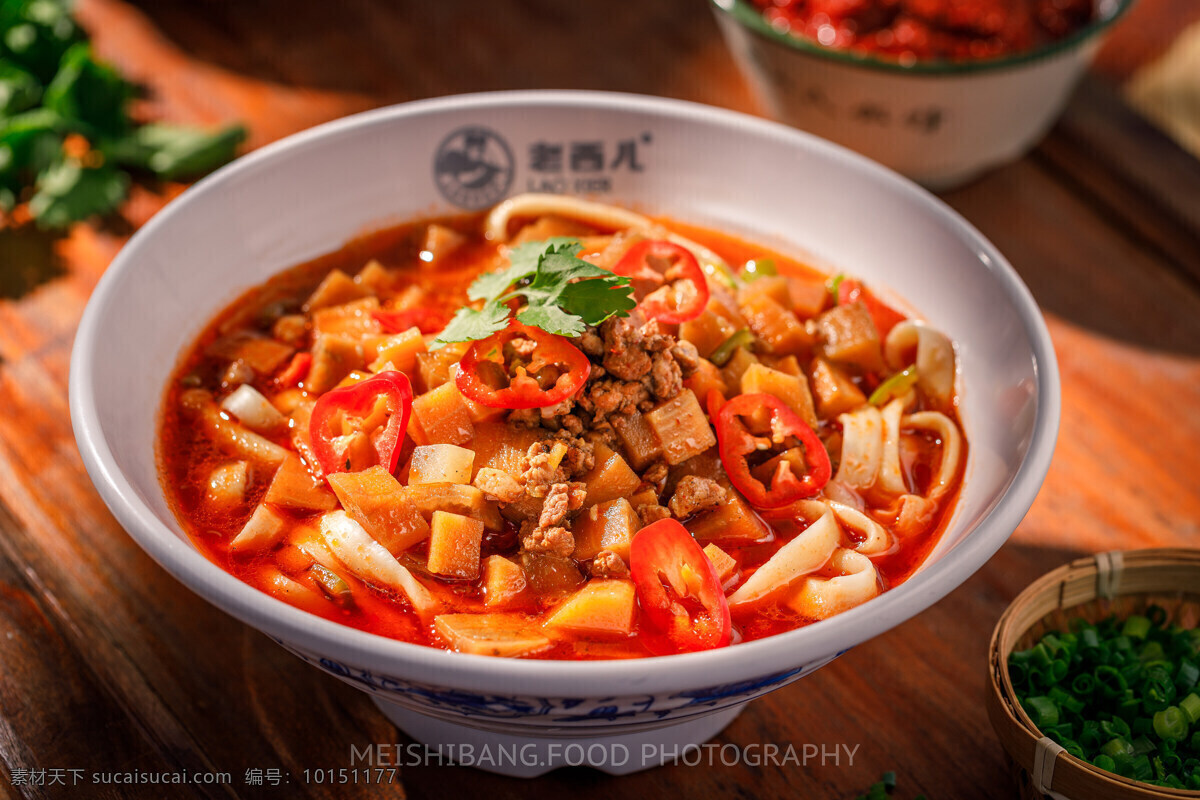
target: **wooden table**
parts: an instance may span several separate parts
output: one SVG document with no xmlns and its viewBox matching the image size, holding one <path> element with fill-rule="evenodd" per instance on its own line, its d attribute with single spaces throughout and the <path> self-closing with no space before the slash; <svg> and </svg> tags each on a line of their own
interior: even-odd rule
<svg viewBox="0 0 1200 800">
<path fill-rule="evenodd" d="M 108 514 L 85 474 L 71 434 L 66 397 L 68 359 L 74 331 L 90 291 L 128 231 L 80 225 L 62 241 L 25 233 L 0 236 L 0 748 L 0 789 L 25 797 L 435 796 L 546 797 L 668 796 L 849 798 L 890 769 L 900 774 L 900 798 L 924 792 L 932 799 L 1013 797 L 1014 787 L 983 707 L 986 639 L 1003 608 L 1031 579 L 1083 552 L 1194 543 L 1200 531 L 1200 165 L 1124 108 L 1108 81 L 1085 82 L 1060 125 L 1032 155 L 945 197 L 1006 253 L 1046 311 L 1063 375 L 1063 422 L 1058 448 L 1045 488 L 1013 538 L 988 565 L 939 605 L 806 679 L 751 705 L 718 739 L 718 743 L 858 746 L 852 764 L 671 766 L 619 779 L 570 768 L 527 783 L 448 765 L 404 769 L 401 788 L 304 784 L 304 769 L 350 767 L 352 747 L 406 740 L 378 714 L 365 696 L 305 665 L 183 588 L 140 551 Z M 284 2 L 225 3 L 218 0 L 144 0 L 140 9 L 115 0 L 87 0 L 79 10 L 102 54 L 154 89 L 148 112 L 187 121 L 245 120 L 255 146 L 320 121 L 373 105 L 470 90 L 534 87 L 614 89 L 675 96 L 754 111 L 703 2 L 567 3 L 539 0 L 488 3 Z M 1118 81 L 1168 44 L 1183 15 L 1200 16 L 1190 0 L 1143 0 L 1140 23 L 1119 33 L 1097 69 Z M 30 785 L 30 769 L 70 783 L 70 770 L 229 772 L 229 784 L 175 788 Z M 134 226 L 162 201 L 142 194 L 124 212 Z M 272 769 L 291 776 L 286 786 L 271 787 Z"/>
</svg>

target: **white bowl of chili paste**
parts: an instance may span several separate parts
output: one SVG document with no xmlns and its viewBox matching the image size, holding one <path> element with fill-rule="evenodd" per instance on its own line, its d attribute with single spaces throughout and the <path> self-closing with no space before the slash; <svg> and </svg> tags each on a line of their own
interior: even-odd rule
<svg viewBox="0 0 1200 800">
<path fill-rule="evenodd" d="M 712 0 L 713 9 L 728 44 L 766 111 L 779 120 L 854 149 L 933 189 L 950 188 L 1024 154 L 1050 129 L 1101 42 L 1104 31 L 1121 16 L 1133 0 L 860 0 L 832 3 L 821 0 Z"/>
<path fill-rule="evenodd" d="M 616 774 L 653 766 L 720 731 L 749 700 L 790 683 L 928 607 L 965 581 L 1007 540 L 1030 506 L 1049 467 L 1061 404 L 1053 349 L 1036 304 L 1001 254 L 963 219 L 913 184 L 852 152 L 775 123 L 699 105 L 637 96 L 578 92 L 519 92 L 452 97 L 386 108 L 331 123 L 254 152 L 188 190 L 133 237 L 99 282 L 78 331 L 70 375 L 72 420 L 84 462 L 106 503 L 137 543 L 184 584 L 320 669 L 370 692 L 383 711 L 414 738 L 432 745 L 490 747 L 477 766 L 519 776 L 584 762 Z"/>
</svg>

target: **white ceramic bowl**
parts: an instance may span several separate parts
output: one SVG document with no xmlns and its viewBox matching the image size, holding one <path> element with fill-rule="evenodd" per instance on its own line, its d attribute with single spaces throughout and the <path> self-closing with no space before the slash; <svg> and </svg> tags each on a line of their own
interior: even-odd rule
<svg viewBox="0 0 1200 800">
<path fill-rule="evenodd" d="M 773 28 L 748 0 L 710 0 L 726 41 L 763 106 L 774 118 L 858 151 L 933 189 L 945 189 L 965 182 L 988 169 L 1019 158 L 1043 137 L 1062 111 L 1071 92 L 1099 46 L 1104 32 L 1134 0 L 1096 0 L 1096 21 L 1063 39 L 1034 51 L 983 61 L 956 63 L 932 62 L 903 66 L 893 60 L 823 46 Z"/>
<path fill-rule="evenodd" d="M 522 92 L 460 96 L 381 109 L 306 131 L 241 159 L 185 192 L 132 238 L 94 291 L 78 333 L 71 366 L 70 399 L 76 437 L 89 473 L 116 518 L 154 559 L 199 595 L 272 637 L 301 658 L 373 694 L 380 705 L 409 735 L 432 744 L 504 745 L 520 757 L 483 766 L 512 774 L 534 775 L 563 763 L 588 762 L 612 772 L 632 771 L 670 758 L 672 746 L 703 741 L 724 726 L 748 700 L 789 683 L 928 607 L 963 582 L 1004 543 L 1029 508 L 1048 469 L 1057 431 L 1060 401 L 1056 362 L 1043 320 L 1027 290 L 997 250 L 955 213 L 919 188 L 858 155 L 775 123 L 699 105 L 637 96 L 576 92 Z M 602 199 L 725 229 L 784 247 L 897 290 L 959 344 L 963 418 L 970 449 L 964 488 L 952 522 L 924 569 L 904 584 L 845 614 L 783 635 L 711 652 L 622 662 L 558 662 L 474 657 L 385 639 L 312 616 L 250 588 L 210 562 L 195 549 L 166 505 L 154 463 L 156 424 L 162 392 L 177 357 L 214 314 L 248 287 L 293 264 L 332 250 L 364 229 L 418 216 L 493 203 L 506 194 L 549 186 L 588 192 Z M 463 149 L 468 129 L 490 167 L 468 175 L 448 167 L 437 153 Z M 563 146 L 562 172 L 546 172 L 546 147 Z"/>
</svg>

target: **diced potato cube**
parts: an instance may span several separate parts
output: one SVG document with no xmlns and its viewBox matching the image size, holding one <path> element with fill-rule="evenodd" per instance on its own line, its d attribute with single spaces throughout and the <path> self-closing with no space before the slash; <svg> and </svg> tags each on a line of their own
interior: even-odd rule
<svg viewBox="0 0 1200 800">
<path fill-rule="evenodd" d="M 435 263 L 448 257 L 462 246 L 466 241 L 466 237 L 454 229 L 436 223 L 428 225 L 422 249 L 430 254 L 431 263 Z"/>
<path fill-rule="evenodd" d="M 466 443 L 474 437 L 474 427 L 470 412 L 461 393 L 453 382 L 447 382 L 415 398 L 412 407 L 412 416 L 420 427 L 416 431 L 410 427 L 410 435 L 421 444 L 441 443 L 459 445 Z"/>
<path fill-rule="evenodd" d="M 357 339 L 380 331 L 379 324 L 371 313 L 380 309 L 379 299 L 373 296 L 363 298 L 339 305 L 322 308 L 312 314 L 314 334 L 334 333 Z"/>
<path fill-rule="evenodd" d="M 486 614 L 459 613 L 438 615 L 434 620 L 435 629 L 453 649 L 465 653 L 504 657 L 519 657 L 535 654 L 550 647 L 553 642 L 524 617 L 519 615 L 494 613 Z"/>
<path fill-rule="evenodd" d="M 417 353 L 416 357 L 417 367 L 418 389 L 426 392 L 442 385 L 451 380 L 453 370 L 466 352 L 468 344 L 464 343 L 452 343 L 434 351 Z"/>
<path fill-rule="evenodd" d="M 856 302 L 848 305 L 840 305 L 822 314 L 817 320 L 817 329 L 824 355 L 831 360 L 858 366 L 866 370 L 879 370 L 883 367 L 882 351 L 878 332 L 869 311 L 863 303 Z"/>
<path fill-rule="evenodd" d="M 436 483 L 469 484 L 471 480 L 473 463 L 475 455 L 474 451 L 454 445 L 444 444 L 418 446 L 414 449 L 409 467 L 409 485 Z"/>
<path fill-rule="evenodd" d="M 363 364 L 362 350 L 357 341 L 349 337 L 337 334 L 323 334 L 315 337 L 312 353 L 313 359 L 309 372 L 303 383 L 305 389 L 312 394 L 320 394 L 333 388 L 352 371 L 361 368 Z"/>
<path fill-rule="evenodd" d="M 404 495 L 405 501 L 427 518 L 431 519 L 433 512 L 438 509 L 468 516 L 482 522 L 487 530 L 498 531 L 503 528 L 503 520 L 495 503 L 486 500 L 481 490 L 473 486 L 457 484 L 422 484 L 405 487 Z"/>
<path fill-rule="evenodd" d="M 622 456 L 601 445 L 595 447 L 595 467 L 581 478 L 587 487 L 585 507 L 623 497 L 627 497 L 637 490 L 641 483 L 641 479 L 631 468 Z"/>
<path fill-rule="evenodd" d="M 558 607 L 544 624 L 546 628 L 584 635 L 622 637 L 630 635 L 633 630 L 636 602 L 635 588 L 631 581 L 616 579 L 593 579 Z"/>
<path fill-rule="evenodd" d="M 523 552 L 520 558 L 530 588 L 535 595 L 544 600 L 552 600 L 570 593 L 586 580 L 574 560 L 550 553 L 537 553 Z"/>
<path fill-rule="evenodd" d="M 687 341 L 693 344 L 701 356 L 707 359 L 716 348 L 729 338 L 736 330 L 728 320 L 707 309 L 697 317 L 681 324 L 679 330 L 679 338 Z"/>
<path fill-rule="evenodd" d="M 473 580 L 479 577 L 481 544 L 484 527 L 483 523 L 469 517 L 437 510 L 432 515 L 429 543 L 428 569 L 437 575 Z"/>
<path fill-rule="evenodd" d="M 723 587 L 738 571 L 738 562 L 731 556 L 714 543 L 709 543 L 702 549 L 713 565 L 719 580 Z"/>
<path fill-rule="evenodd" d="M 739 294 L 739 304 L 743 296 L 764 295 L 770 298 L 781 306 L 790 309 L 792 304 L 788 284 L 789 278 L 782 275 L 760 275 L 750 282 L 746 284 Z"/>
<path fill-rule="evenodd" d="M 717 391 L 724 395 L 728 394 L 728 386 L 725 382 L 721 369 L 711 362 L 705 359 L 700 361 L 696 371 L 684 381 L 685 388 L 690 389 L 702 403 L 706 404 L 709 391 Z"/>
<path fill-rule="evenodd" d="M 816 316 L 823 311 L 830 301 L 830 295 L 824 279 L 818 276 L 806 277 L 797 277 L 789 276 L 788 283 L 790 302 L 787 304 L 800 319 L 808 319 Z"/>
<path fill-rule="evenodd" d="M 334 269 L 325 277 L 305 303 L 303 309 L 309 313 L 325 307 L 343 304 L 363 297 L 368 294 L 368 290 L 356 282 L 344 272 L 339 269 Z"/>
<path fill-rule="evenodd" d="M 474 426 L 475 434 L 470 446 L 476 453 L 474 464 L 475 472 L 484 467 L 497 469 L 516 477 L 522 473 L 521 462 L 528 450 L 540 437 L 533 429 L 518 427 L 502 422 L 484 422 Z"/>
<path fill-rule="evenodd" d="M 418 328 L 414 327 L 402 332 L 384 338 L 376 346 L 376 359 L 369 365 L 372 372 L 381 372 L 387 369 L 398 370 L 410 375 L 416 367 L 418 354 L 427 352 L 425 341 Z"/>
<path fill-rule="evenodd" d="M 798 376 L 803 374 L 799 360 L 793 355 L 785 356 L 769 356 L 761 359 L 762 363 L 771 368 L 789 375 Z"/>
<path fill-rule="evenodd" d="M 572 526 L 575 542 L 575 549 L 572 555 L 576 560 L 584 561 L 593 558 L 601 550 L 611 550 L 628 563 L 630 555 L 630 544 L 634 534 L 641 526 L 640 521 L 631 502 L 623 497 L 592 506 L 581 513 Z"/>
<path fill-rule="evenodd" d="M 675 465 L 716 445 L 716 439 L 711 426 L 695 395 L 691 390 L 685 389 L 672 399 L 664 402 L 646 415 L 646 421 L 655 432 L 663 447 L 663 453 L 667 464 Z"/>
<path fill-rule="evenodd" d="M 277 512 L 264 504 L 260 504 L 230 545 L 231 552 L 236 555 L 258 552 L 274 545 L 283 535 L 285 528 L 285 519 Z"/>
<path fill-rule="evenodd" d="M 301 511 L 329 511 L 336 507 L 337 499 L 324 484 L 309 473 L 298 455 L 289 454 L 277 470 L 264 498 L 264 502 Z"/>
<path fill-rule="evenodd" d="M 206 349 L 207 354 L 233 362 L 239 362 L 252 369 L 254 373 L 260 376 L 268 376 L 274 374 L 295 352 L 295 348 L 272 338 L 245 333 L 239 333 L 219 338 Z"/>
<path fill-rule="evenodd" d="M 392 273 L 377 260 L 371 259 L 354 277 L 354 281 L 372 294 L 380 295 L 393 286 L 394 280 Z"/>
<path fill-rule="evenodd" d="M 727 387 L 739 387 L 742 375 L 751 364 L 760 363 L 759 359 L 747 349 L 739 347 L 734 352 L 730 359 L 721 370 L 722 377 Z"/>
<path fill-rule="evenodd" d="M 628 498 L 630 503 L 635 510 L 644 505 L 657 505 L 660 499 L 660 495 L 654 487 L 647 485 Z M 637 528 L 641 527 L 639 522 Z"/>
<path fill-rule="evenodd" d="M 410 502 L 404 487 L 383 467 L 374 466 L 369 469 L 351 473 L 334 473 L 327 478 L 347 514 L 358 523 L 378 542 L 395 556 L 430 536 L 429 523 Z"/>
<path fill-rule="evenodd" d="M 739 308 L 745 317 L 751 330 L 770 352 L 778 354 L 793 354 L 806 357 L 811 350 L 812 340 L 804 326 L 794 314 L 767 294 L 754 294 L 744 289 L 739 295 Z"/>
<path fill-rule="evenodd" d="M 504 608 L 518 605 L 527 595 L 528 584 L 524 571 L 518 563 L 499 555 L 491 555 L 483 560 L 483 593 L 485 606 L 489 608 Z"/>
<path fill-rule="evenodd" d="M 726 540 L 757 541 L 768 536 L 769 530 L 737 492 L 729 491 L 725 500 L 714 509 L 704 512 L 689 520 L 687 526 L 697 540 L 704 541 L 722 541 Z"/>
<path fill-rule="evenodd" d="M 622 443 L 625 456 L 634 469 L 641 470 L 662 456 L 662 445 L 654 431 L 649 425 L 642 414 L 636 412 L 628 415 L 618 415 L 610 418 L 614 428 Z M 700 362 L 711 366 L 710 362 L 704 361 Z"/>
<path fill-rule="evenodd" d="M 809 372 L 812 388 L 816 403 L 816 411 L 821 419 L 831 419 L 850 411 L 866 402 L 866 396 L 844 371 L 822 358 L 815 358 L 810 365 Z"/>
<path fill-rule="evenodd" d="M 747 321 L 738 309 L 736 303 L 729 293 L 723 290 L 714 293 L 706 308 L 729 322 L 734 331 L 747 326 Z"/>
<path fill-rule="evenodd" d="M 769 394 L 781 400 L 804 421 L 809 425 L 815 427 L 818 423 L 806 378 L 799 376 L 793 376 L 768 367 L 762 364 L 753 364 L 743 374 L 741 384 L 741 392 L 745 394 L 762 393 Z"/>
<path fill-rule="evenodd" d="M 206 502 L 217 510 L 228 510 L 244 501 L 249 475 L 248 464 L 244 461 L 236 461 L 219 465 L 210 473 L 206 493 Z"/>
</svg>

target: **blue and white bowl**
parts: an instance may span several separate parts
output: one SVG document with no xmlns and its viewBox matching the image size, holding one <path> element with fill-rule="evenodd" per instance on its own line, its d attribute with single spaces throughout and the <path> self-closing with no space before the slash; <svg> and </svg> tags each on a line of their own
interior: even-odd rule
<svg viewBox="0 0 1200 800">
<path fill-rule="evenodd" d="M 1027 290 L 997 250 L 954 212 L 913 184 L 851 152 L 774 123 L 698 105 L 646 97 L 578 92 L 516 92 L 453 97 L 381 109 L 309 130 L 242 158 L 186 192 L 133 237 L 108 270 L 91 299 L 78 333 L 71 366 L 70 399 L 76 437 L 90 475 L 119 522 L 158 563 L 210 602 L 265 633 L 313 665 L 368 692 L 394 721 L 417 740 L 457 750 L 456 760 L 511 774 L 535 775 L 562 764 L 590 763 L 613 773 L 650 767 L 715 734 L 751 699 L 804 677 L 854 646 L 919 613 L 962 583 L 1001 546 L 1027 512 L 1048 469 L 1058 425 L 1060 401 L 1056 363 L 1044 322 Z M 924 568 L 902 585 L 836 618 L 767 639 L 702 653 L 617 662 L 508 660 L 455 653 L 386 639 L 309 615 L 237 581 L 197 551 L 171 513 L 160 486 L 154 452 L 161 393 L 177 357 L 212 316 L 245 289 L 294 264 L 332 250 L 367 229 L 420 216 L 486 207 L 508 195 L 531 190 L 579 193 L 747 236 L 893 288 L 959 344 L 961 415 L 970 448 L 964 487 L 952 520 Z M 438 154 L 460 147 L 469 135 L 486 168 L 466 176 Z M 463 747 L 492 749 L 487 760 L 462 757 Z"/>
</svg>

